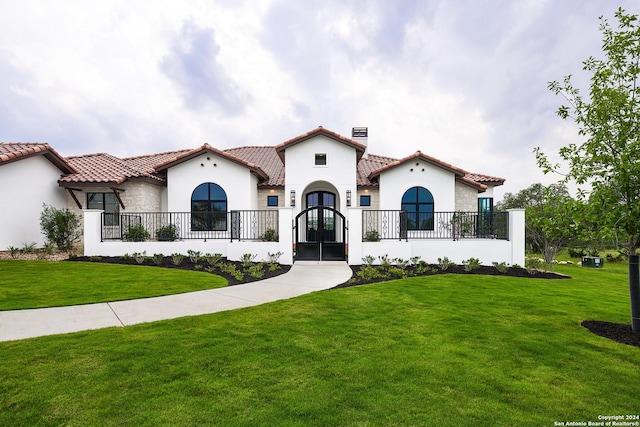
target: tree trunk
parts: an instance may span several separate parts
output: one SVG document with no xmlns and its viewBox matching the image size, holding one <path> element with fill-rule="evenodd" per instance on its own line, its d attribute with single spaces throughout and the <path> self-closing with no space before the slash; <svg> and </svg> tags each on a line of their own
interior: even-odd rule
<svg viewBox="0 0 640 427">
<path fill-rule="evenodd" d="M 637 333 L 640 333 L 640 274 L 639 257 L 636 253 L 635 249 L 630 247 L 629 262 L 629 278 L 630 300 L 631 310 L 632 330 Z"/>
</svg>

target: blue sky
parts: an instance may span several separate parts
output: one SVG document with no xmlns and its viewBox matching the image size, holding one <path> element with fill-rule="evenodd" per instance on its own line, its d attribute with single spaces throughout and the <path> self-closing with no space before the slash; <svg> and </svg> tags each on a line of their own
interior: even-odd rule
<svg viewBox="0 0 640 427">
<path fill-rule="evenodd" d="M 573 0 L 431 0 L 366 0 L 280 1 L 275 0 L 165 1 L 118 0 L 95 2 L 68 0 L 60 2 L 25 0 L 0 4 L 0 142 L 47 142 L 64 156 L 104 152 L 123 157 L 199 146 L 206 142 L 221 149 L 244 145 L 274 145 L 321 125 L 349 137 L 352 126 L 368 126 L 370 152 L 401 158 L 418 150 L 465 169 L 508 179 L 498 194 L 517 191 L 535 182 L 553 182 L 556 178 L 541 175 L 531 150 L 538 145 L 551 154 L 570 142 L 580 142 L 575 126 L 558 118 L 554 112 L 563 100 L 547 90 L 547 83 L 571 73 L 586 92 L 589 76 L 582 72 L 582 61 L 591 56 L 600 56 L 599 16 L 604 15 L 615 25 L 614 12 L 620 6 L 632 13 L 640 13 L 640 8 L 635 1 Z"/>
</svg>

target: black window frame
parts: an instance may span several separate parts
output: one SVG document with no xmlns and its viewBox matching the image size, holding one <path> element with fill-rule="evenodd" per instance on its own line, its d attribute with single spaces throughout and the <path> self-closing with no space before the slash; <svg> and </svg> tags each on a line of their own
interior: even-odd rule
<svg viewBox="0 0 640 427">
<path fill-rule="evenodd" d="M 435 205 L 433 195 L 427 188 L 420 186 L 414 186 L 405 191 L 401 200 L 401 209 L 407 212 L 407 230 L 432 231 L 434 230 L 434 221 Z M 427 199 L 421 200 L 421 189 L 424 190 L 429 197 Z M 415 190 L 415 201 L 408 199 L 412 196 L 410 193 Z"/>
<path fill-rule="evenodd" d="M 278 207 L 279 205 L 279 199 L 278 195 L 268 195 L 267 198 L 267 206 L 270 207 Z"/>
<path fill-rule="evenodd" d="M 205 182 L 197 186 L 193 191 L 191 197 L 191 231 L 228 231 L 228 223 L 227 219 L 228 213 L 228 198 L 225 190 L 219 184 L 211 182 Z M 207 198 L 194 198 L 196 193 L 204 186 L 207 186 Z M 224 198 L 212 198 L 212 193 L 218 190 L 221 191 Z"/>
<path fill-rule="evenodd" d="M 359 206 L 370 207 L 371 205 L 371 196 L 369 195 L 360 195 L 359 204 Z M 365 201 L 366 199 L 366 203 Z"/>
<path fill-rule="evenodd" d="M 327 154 L 325 153 L 315 153 L 315 166 L 326 166 L 327 164 Z"/>
<path fill-rule="evenodd" d="M 115 194 L 112 192 L 86 192 L 86 203 L 87 209 L 99 209 L 104 211 L 104 226 L 120 226 L 120 205 Z M 113 199 L 108 201 L 107 198 L 111 199 L 111 195 Z M 95 200 L 100 199 L 99 202 Z"/>
</svg>

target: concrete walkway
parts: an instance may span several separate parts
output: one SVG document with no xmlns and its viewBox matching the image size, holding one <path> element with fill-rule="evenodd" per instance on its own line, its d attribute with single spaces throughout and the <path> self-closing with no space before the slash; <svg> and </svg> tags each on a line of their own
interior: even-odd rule
<svg viewBox="0 0 640 427">
<path fill-rule="evenodd" d="M 119 327 L 180 317 L 206 314 L 262 304 L 268 302 L 291 298 L 312 292 L 331 288 L 348 280 L 353 272 L 345 262 L 323 262 L 299 261 L 294 264 L 289 272 L 273 278 L 241 285 L 174 295 L 105 303 L 37 309 L 6 311 L 0 312 L 0 341 L 6 341 L 110 327 Z"/>
</svg>

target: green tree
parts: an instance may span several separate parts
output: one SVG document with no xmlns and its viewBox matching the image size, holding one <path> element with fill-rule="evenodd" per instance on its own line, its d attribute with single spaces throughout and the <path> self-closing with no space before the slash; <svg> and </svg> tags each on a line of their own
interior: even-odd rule
<svg viewBox="0 0 640 427">
<path fill-rule="evenodd" d="M 81 234 L 79 230 L 80 221 L 79 217 L 67 209 L 58 209 L 50 205 L 43 204 L 43 209 L 40 216 L 40 227 L 48 242 L 54 243 L 59 250 L 71 250 L 75 242 L 79 241 Z"/>
<path fill-rule="evenodd" d="M 625 246 L 630 256 L 630 287 L 632 306 L 632 322 L 634 330 L 640 330 L 640 293 L 637 282 L 637 250 L 640 243 L 640 154 L 640 90 L 638 86 L 640 73 L 640 28 L 637 15 L 629 15 L 620 7 L 615 15 L 618 22 L 617 29 L 612 28 L 607 19 L 600 17 L 600 30 L 603 36 L 602 48 L 605 59 L 589 58 L 583 62 L 583 69 L 591 74 L 588 98 L 583 98 L 578 88 L 573 85 L 571 75 L 565 77 L 562 82 L 554 81 L 549 83 L 549 89 L 555 93 L 564 96 L 568 104 L 559 107 L 558 114 L 561 118 L 576 121 L 579 135 L 586 140 L 578 144 L 570 144 L 560 149 L 559 154 L 563 164 L 569 165 L 563 181 L 573 180 L 580 185 L 591 185 L 591 194 L 597 194 L 599 199 L 606 203 L 605 211 L 593 219 L 599 226 L 626 236 Z M 552 164 L 537 147 L 536 154 L 538 165 L 546 172 L 560 171 L 560 164 Z"/>
<path fill-rule="evenodd" d="M 502 201 L 496 204 L 496 209 L 501 210 L 517 208 L 525 209 L 525 235 L 527 248 L 542 254 L 546 263 L 551 263 L 555 256 L 572 241 L 576 239 L 578 232 L 577 223 L 575 219 L 578 208 L 578 204 L 570 195 L 565 185 L 559 184 L 553 184 L 546 186 L 540 183 L 535 183 L 515 194 L 506 193 Z"/>
</svg>

